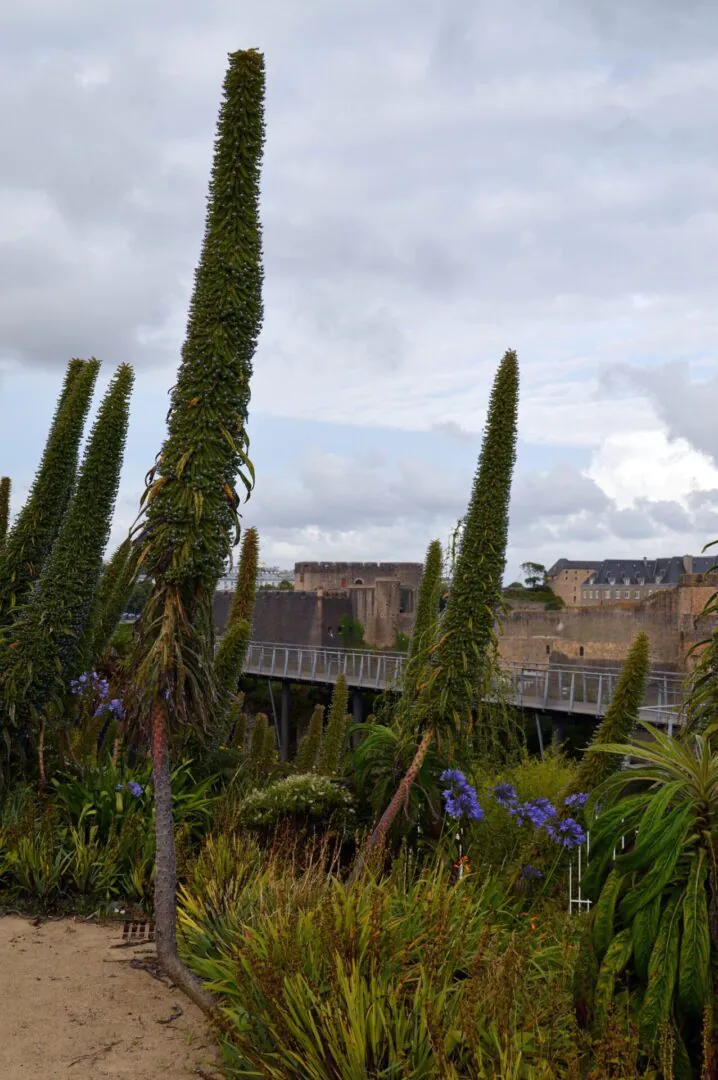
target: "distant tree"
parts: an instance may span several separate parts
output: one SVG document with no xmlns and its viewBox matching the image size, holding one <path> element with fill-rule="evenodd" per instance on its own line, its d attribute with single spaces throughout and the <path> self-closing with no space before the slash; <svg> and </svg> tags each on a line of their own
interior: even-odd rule
<svg viewBox="0 0 718 1080">
<path fill-rule="evenodd" d="M 528 561 L 521 564 L 521 569 L 526 587 L 530 589 L 537 589 L 545 587 L 547 583 L 547 571 L 545 565 L 534 562 Z"/>
<path fill-rule="evenodd" d="M 294 582 L 284 579 L 278 584 L 278 589 L 281 591 L 294 591 Z"/>
<path fill-rule="evenodd" d="M 362 648 L 365 646 L 364 635 L 364 629 L 361 623 L 350 615 L 345 613 L 339 620 L 338 631 L 343 648 L 347 649 L 358 648 Z"/>
</svg>

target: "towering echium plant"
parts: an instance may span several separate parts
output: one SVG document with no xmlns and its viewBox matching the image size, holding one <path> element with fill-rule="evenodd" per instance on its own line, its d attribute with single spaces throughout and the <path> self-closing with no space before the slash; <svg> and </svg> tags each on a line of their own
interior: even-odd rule
<svg viewBox="0 0 718 1080">
<path fill-rule="evenodd" d="M 130 365 L 120 365 L 99 409 L 87 446 L 75 490 L 49 557 L 40 576 L 37 591 L 17 619 L 11 631 L 12 645 L 2 660 L 3 692 L 11 714 L 19 712 L 40 719 L 53 704 L 59 711 L 69 681 L 80 673 L 83 665 L 82 643 L 101 573 L 103 553 L 108 540 L 118 488 L 129 419 L 129 405 L 134 376 Z"/>
<path fill-rule="evenodd" d="M 592 741 L 582 759 L 568 794 L 575 794 L 592 791 L 613 773 L 621 768 L 621 758 L 605 753 L 599 748 L 609 744 L 626 743 L 638 721 L 639 711 L 644 699 L 649 669 L 649 640 L 645 632 L 640 632 L 630 648 L 605 715 L 597 727 Z"/>
<path fill-rule="evenodd" d="M 0 546 L 4 543 L 8 531 L 10 506 L 11 481 L 9 477 L 2 477 L 0 480 Z"/>
<path fill-rule="evenodd" d="M 219 646 L 215 660 L 215 672 L 220 689 L 229 694 L 234 693 L 246 659 L 256 596 L 259 550 L 258 534 L 256 528 L 250 528 L 245 531 L 242 542 L 236 586 L 224 636 Z"/>
<path fill-rule="evenodd" d="M 348 729 L 347 720 L 348 689 L 344 675 L 340 673 L 333 689 L 326 730 L 321 746 L 318 766 L 319 772 L 330 775 L 337 772 L 342 758 Z"/>
<path fill-rule="evenodd" d="M 310 773 L 316 766 L 321 747 L 324 721 L 324 706 L 318 705 L 314 708 L 305 736 L 300 740 L 295 761 L 296 768 L 302 773 Z"/>
<path fill-rule="evenodd" d="M 138 550 L 128 537 L 116 550 L 103 572 L 99 582 L 85 633 L 83 649 L 85 657 L 84 665 L 88 670 L 94 666 L 104 653 L 131 596 L 137 574 Z"/>
<path fill-rule="evenodd" d="M 403 681 L 403 691 L 398 708 L 399 716 L 404 717 L 408 716 L 427 669 L 429 661 L 437 640 L 439 621 L 439 606 L 442 583 L 443 556 L 440 540 L 433 540 L 427 550 L 422 577 L 419 588 L 414 628 L 412 632 Z"/>
<path fill-rule="evenodd" d="M 415 723 L 422 735 L 415 757 L 355 865 L 353 878 L 360 875 L 370 851 L 383 842 L 400 808 L 404 805 L 435 735 L 462 738 L 473 723 L 473 707 L 481 702 L 495 655 L 495 615 L 500 603 L 507 541 L 510 492 L 516 453 L 519 373 L 516 352 L 507 350 L 501 362 L 492 389 L 482 447 L 456 559 L 449 596 L 430 673 L 415 705 Z"/>
<path fill-rule="evenodd" d="M 165 972 L 202 1008 L 214 1014 L 214 1002 L 178 958 L 176 939 L 176 896 L 177 878 L 169 762 L 169 735 L 192 723 L 208 731 L 219 696 L 213 664 L 212 600 L 216 584 L 239 533 L 237 475 L 249 493 L 254 475 L 247 457 L 245 424 L 252 362 L 262 320 L 262 278 L 259 209 L 260 166 L 264 139 L 264 58 L 254 50 L 230 54 L 219 118 L 203 246 L 195 280 L 185 344 L 168 417 L 168 434 L 144 494 L 144 525 L 137 539 L 141 566 L 154 585 L 136 626 L 137 642 L 130 695 L 135 713 L 151 722 L 156 839 L 155 911 L 157 956 Z"/>
<path fill-rule="evenodd" d="M 14 610 L 27 600 L 57 537 L 62 519 L 70 500 L 75 482 L 80 444 L 99 368 L 99 361 L 73 359 L 69 365 L 61 394 L 40 464 L 26 503 L 18 515 L 0 552 L 0 625 L 7 625 L 14 617 Z"/>
<path fill-rule="evenodd" d="M 473 708 L 490 672 L 495 642 L 494 626 L 497 610 L 500 604 L 508 536 L 510 493 L 516 454 L 519 372 L 516 352 L 508 351 L 500 364 L 490 398 L 486 429 L 471 497 L 463 525 L 437 653 L 438 670 L 436 707 L 452 731 L 460 732 L 471 726 Z"/>
</svg>

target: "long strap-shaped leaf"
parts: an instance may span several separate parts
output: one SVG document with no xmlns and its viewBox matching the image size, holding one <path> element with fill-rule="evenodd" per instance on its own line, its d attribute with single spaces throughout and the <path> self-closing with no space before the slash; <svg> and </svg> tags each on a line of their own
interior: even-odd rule
<svg viewBox="0 0 718 1080">
<path fill-rule="evenodd" d="M 705 851 L 699 848 L 693 856 L 688 884 L 683 901 L 683 930 L 679 970 L 679 999 L 685 1011 L 697 1017 L 702 1016 L 704 1009 L 710 998 L 710 934 L 706 882 L 708 865 Z"/>
<path fill-rule="evenodd" d="M 677 978 L 680 940 L 681 895 L 679 892 L 670 899 L 661 919 L 658 934 L 649 965 L 648 984 L 644 998 L 639 1020 L 639 1035 L 642 1045 L 651 1051 L 655 1048 L 663 1026 L 670 1019 L 673 996 Z"/>
</svg>

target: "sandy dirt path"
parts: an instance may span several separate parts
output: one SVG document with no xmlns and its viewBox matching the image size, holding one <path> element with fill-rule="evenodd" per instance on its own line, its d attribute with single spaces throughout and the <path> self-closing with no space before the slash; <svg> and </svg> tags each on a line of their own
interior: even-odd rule
<svg viewBox="0 0 718 1080">
<path fill-rule="evenodd" d="M 152 976 L 147 969 L 129 966 L 131 960 L 151 963 L 154 947 L 111 948 L 122 940 L 122 925 L 101 925 L 68 919 L 34 924 L 29 920 L 8 916 L 0 918 L 0 1079 L 5 1080 L 183 1080 L 190 1077 L 221 1078 L 216 1050 L 200 1013 L 183 995 Z"/>
</svg>

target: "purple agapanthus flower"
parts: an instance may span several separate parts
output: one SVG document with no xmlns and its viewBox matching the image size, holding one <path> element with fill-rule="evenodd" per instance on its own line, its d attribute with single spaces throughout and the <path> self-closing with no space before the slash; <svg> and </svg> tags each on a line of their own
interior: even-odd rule
<svg viewBox="0 0 718 1080">
<path fill-rule="evenodd" d="M 134 797 L 138 797 L 143 794 L 143 789 L 141 785 L 135 781 L 131 781 L 127 783 L 127 789 Z"/>
<path fill-rule="evenodd" d="M 567 848 L 572 848 L 580 845 L 586 842 L 586 833 L 582 826 L 572 818 L 567 818 L 554 824 L 547 825 L 546 831 L 549 836 L 558 843 Z"/>
<path fill-rule="evenodd" d="M 578 793 L 567 797 L 564 801 L 565 806 L 572 809 L 581 809 L 586 803 L 589 797 L 588 793 Z"/>
<path fill-rule="evenodd" d="M 442 792 L 447 815 L 455 820 L 465 819 L 471 821 L 481 821 L 484 816 L 484 811 L 480 806 L 475 788 L 469 783 L 461 771 L 454 769 L 447 769 L 440 775 L 440 780 L 447 785 L 446 789 Z"/>
<path fill-rule="evenodd" d="M 503 782 L 496 785 L 490 793 L 498 804 L 504 808 L 509 809 L 513 807 L 517 801 L 517 795 L 515 790 L 509 783 Z"/>
<path fill-rule="evenodd" d="M 520 878 L 525 881 L 534 880 L 539 880 L 543 878 L 543 872 L 530 864 L 528 864 L 521 869 Z"/>
</svg>

